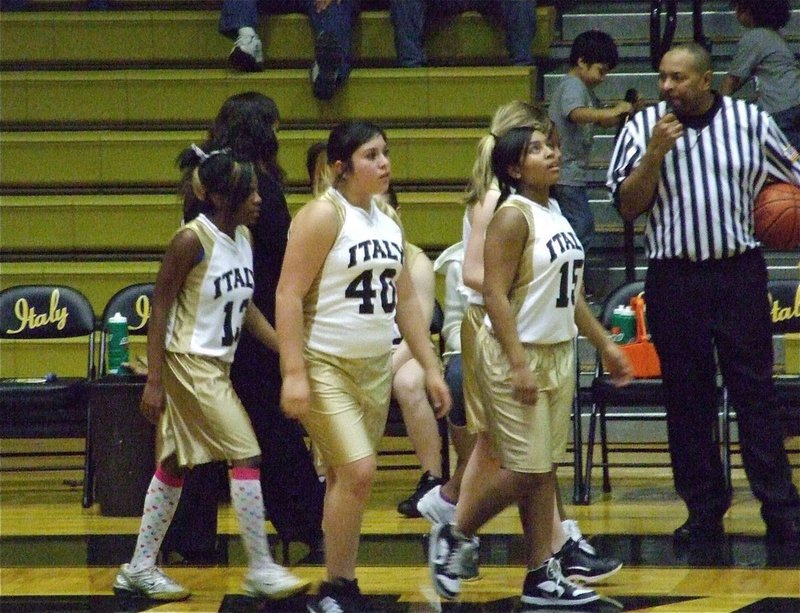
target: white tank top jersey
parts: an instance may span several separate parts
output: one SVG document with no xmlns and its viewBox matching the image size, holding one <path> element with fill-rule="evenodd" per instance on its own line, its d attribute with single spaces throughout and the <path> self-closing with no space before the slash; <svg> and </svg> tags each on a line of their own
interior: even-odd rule
<svg viewBox="0 0 800 613">
<path fill-rule="evenodd" d="M 214 357 L 227 362 L 232 362 L 241 332 L 246 309 L 252 296 L 254 287 L 253 258 L 249 229 L 243 225 L 237 226 L 234 239 L 218 229 L 205 215 L 201 214 L 178 230 L 189 229 L 197 235 L 202 245 L 201 259 L 190 271 L 169 312 L 166 336 L 166 350 L 177 353 L 188 353 Z"/>
<path fill-rule="evenodd" d="M 555 199 L 549 199 L 549 206 L 543 206 L 519 195 L 511 195 L 498 209 L 513 207 L 522 212 L 528 224 L 528 239 L 523 251 L 510 294 L 511 305 L 516 316 L 518 337 L 522 343 L 539 344 L 555 344 L 575 338 L 578 334 L 574 316 L 575 298 L 581 289 L 583 278 L 584 250 L 568 221 L 563 216 Z M 491 331 L 491 323 L 487 314 L 485 324 Z"/>
<path fill-rule="evenodd" d="M 333 187 L 322 196 L 335 206 L 340 222 L 340 229 L 321 270 L 304 299 L 304 317 L 308 347 L 316 351 L 347 358 L 359 358 L 379 356 L 391 351 L 397 296 L 395 279 L 402 269 L 404 260 L 404 242 L 403 231 L 395 212 L 388 205 L 374 197 L 368 211 L 352 205 Z"/>
<path fill-rule="evenodd" d="M 468 304 L 484 305 L 483 297 L 481 293 L 463 284 L 462 285 L 464 294 L 467 298 Z M 466 253 L 468 243 L 471 230 L 471 224 L 469 220 L 469 211 L 466 211 L 462 220 L 462 239 L 464 247 L 464 252 Z"/>
</svg>

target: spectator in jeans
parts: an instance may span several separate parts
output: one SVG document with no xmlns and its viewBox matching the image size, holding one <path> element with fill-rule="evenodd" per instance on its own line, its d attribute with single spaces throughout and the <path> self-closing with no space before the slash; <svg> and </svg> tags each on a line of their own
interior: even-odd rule
<svg viewBox="0 0 800 613">
<path fill-rule="evenodd" d="M 329 100 L 348 77 L 351 67 L 353 21 L 357 13 L 356 0 L 223 0 L 218 29 L 220 33 L 236 41 L 228 59 L 234 69 L 245 72 L 257 72 L 263 70 L 264 60 L 262 44 L 256 31 L 259 11 L 270 14 L 303 13 L 308 15 L 316 38 L 315 47 L 315 60 L 311 68 L 311 80 L 314 97 L 323 100 Z"/>
<path fill-rule="evenodd" d="M 391 18 L 395 34 L 395 48 L 399 65 L 403 67 L 419 67 L 427 64 L 423 44 L 423 33 L 427 18 L 453 15 L 473 10 L 498 19 L 506 30 L 506 44 L 512 65 L 533 65 L 531 46 L 536 30 L 536 0 L 390 0 Z"/>
</svg>

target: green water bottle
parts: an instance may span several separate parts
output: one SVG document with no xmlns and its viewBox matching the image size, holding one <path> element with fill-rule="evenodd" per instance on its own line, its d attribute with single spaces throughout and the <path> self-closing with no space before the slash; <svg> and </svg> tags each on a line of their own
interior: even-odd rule
<svg viewBox="0 0 800 613">
<path fill-rule="evenodd" d="M 634 340 L 636 336 L 636 330 L 635 315 L 630 306 L 619 306 L 614 309 L 611 322 L 612 330 L 612 339 L 619 344 L 626 344 Z"/>
<path fill-rule="evenodd" d="M 107 372 L 110 374 L 120 374 L 121 365 L 128 362 L 129 358 L 128 345 L 128 327 L 127 318 L 117 312 L 107 321 L 107 336 L 108 342 L 107 351 L 108 361 Z"/>
</svg>

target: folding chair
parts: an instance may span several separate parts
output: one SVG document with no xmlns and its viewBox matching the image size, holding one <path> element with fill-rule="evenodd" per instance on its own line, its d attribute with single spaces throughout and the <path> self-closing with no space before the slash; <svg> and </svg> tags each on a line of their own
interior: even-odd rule
<svg viewBox="0 0 800 613">
<path fill-rule="evenodd" d="M 787 355 L 788 345 L 785 334 L 800 334 L 800 314 L 798 308 L 800 297 L 800 281 L 784 279 L 769 280 L 768 288 L 772 312 L 772 331 L 774 340 L 784 344 L 784 355 Z M 775 404 L 778 416 L 782 423 L 786 436 L 800 436 L 800 373 L 777 373 L 773 378 L 775 389 Z M 731 480 L 733 445 L 731 429 L 732 423 L 736 418 L 735 408 L 729 401 L 723 406 L 722 421 L 723 466 L 725 470 L 727 485 L 731 486 Z"/>
<path fill-rule="evenodd" d="M 25 365 L 16 367 L 26 371 L 25 378 L 7 378 L 0 380 L 0 438 L 84 438 L 87 432 L 86 386 L 95 375 L 94 352 L 95 315 L 92 306 L 86 297 L 76 289 L 60 285 L 19 285 L 0 291 L 0 337 L 3 341 L 4 351 L 13 351 L 16 345 L 29 343 L 37 347 L 37 351 L 22 361 Z M 44 361 L 51 352 L 43 350 L 36 342 L 58 343 L 58 348 L 69 355 L 76 346 L 67 339 L 85 337 L 86 343 L 78 352 L 84 354 L 86 365 L 85 373 L 79 376 L 61 376 L 52 372 L 53 364 Z M 79 456 L 80 452 L 31 451 L 0 454 L 5 457 Z M 69 467 L 47 465 L 20 470 L 62 470 Z M 84 454 L 84 472 L 88 455 Z M 84 482 L 84 498 L 88 485 Z"/>
<path fill-rule="evenodd" d="M 611 382 L 610 376 L 604 373 L 599 351 L 596 357 L 596 370 L 591 386 L 591 397 L 592 407 L 589 419 L 587 442 L 587 452 L 582 502 L 589 505 L 591 498 L 591 484 L 596 433 L 599 421 L 601 452 L 601 465 L 603 473 L 603 491 L 608 494 L 611 490 L 609 453 L 611 449 L 608 441 L 607 422 L 611 420 L 623 420 L 642 421 L 666 419 L 661 379 L 635 379 L 629 386 L 617 387 Z M 613 312 L 617 306 L 629 304 L 630 298 L 644 292 L 644 281 L 635 281 L 624 284 L 611 292 L 604 302 L 600 318 L 601 322 L 606 328 L 610 328 Z M 653 452 L 653 447 L 629 447 L 617 446 L 613 451 L 644 452 Z M 614 463 L 619 466 L 640 466 L 642 463 Z M 627 410 L 609 412 L 607 407 L 620 407 Z M 660 463 L 652 466 L 669 466 L 669 463 Z M 576 420 L 580 419 L 580 409 Z"/>
</svg>

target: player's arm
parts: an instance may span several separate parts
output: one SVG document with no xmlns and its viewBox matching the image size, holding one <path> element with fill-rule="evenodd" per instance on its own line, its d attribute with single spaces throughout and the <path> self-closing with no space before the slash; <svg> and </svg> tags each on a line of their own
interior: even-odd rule
<svg viewBox="0 0 800 613">
<path fill-rule="evenodd" d="M 167 320 L 170 309 L 191 270 L 198 262 L 202 254 L 202 243 L 193 231 L 186 229 L 174 235 L 165 253 L 155 283 L 151 305 L 152 309 L 149 322 L 147 344 L 148 374 L 140 405 L 140 409 L 146 418 L 156 424 L 164 408 L 165 398 L 162 379 L 166 337 Z"/>
<path fill-rule="evenodd" d="M 276 327 L 283 384 L 281 392 L 281 406 L 287 416 L 296 418 L 310 411 L 310 390 L 303 353 L 304 341 L 303 300 L 322 267 L 336 237 L 339 225 L 335 209 L 329 201 L 320 199 L 310 202 L 298 212 L 291 225 L 280 277 L 276 292 Z"/>
<path fill-rule="evenodd" d="M 494 335 L 498 340 L 509 363 L 514 398 L 525 404 L 535 404 L 538 394 L 538 390 L 533 374 L 530 370 L 527 356 L 518 336 L 516 318 L 510 302 L 509 295 L 528 236 L 528 224 L 520 211 L 512 208 L 504 208 L 495 214 L 487 230 L 484 256 L 485 260 L 484 299 Z"/>
<path fill-rule="evenodd" d="M 419 297 L 409 272 L 404 267 L 397 276 L 395 282 L 397 293 L 397 303 L 395 316 L 399 329 L 413 356 L 418 361 L 425 371 L 426 377 L 426 387 L 437 418 L 443 417 L 450 409 L 452 402 L 449 389 L 442 375 L 440 362 L 434 351 L 430 341 L 429 324 L 421 317 Z"/>
<path fill-rule="evenodd" d="M 263 344 L 270 349 L 277 352 L 278 348 L 277 334 L 275 330 L 254 302 L 250 301 L 246 310 L 244 324 L 248 331 Z"/>
</svg>

